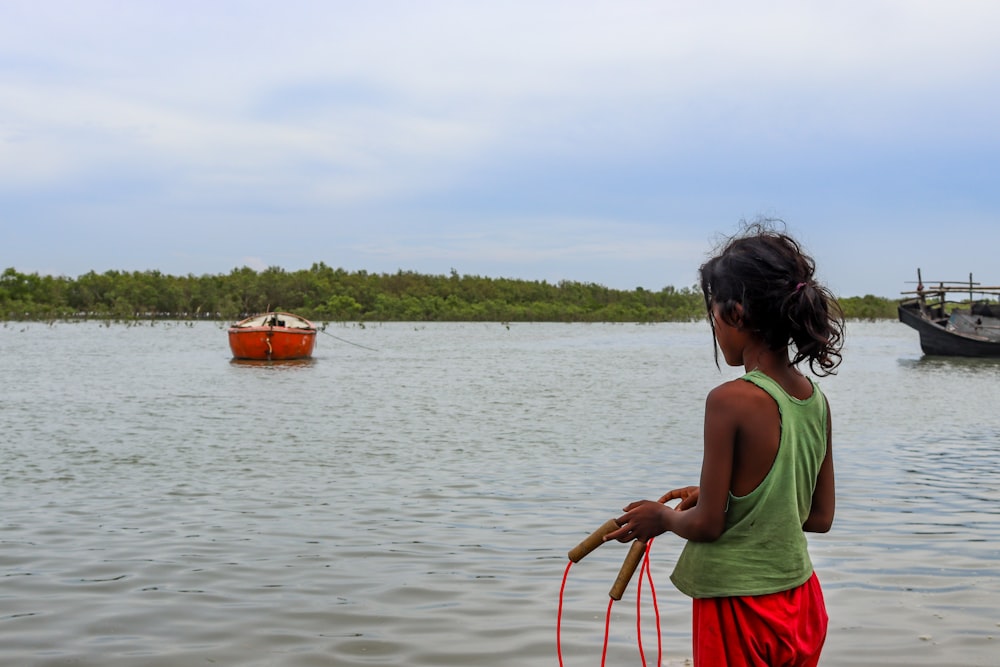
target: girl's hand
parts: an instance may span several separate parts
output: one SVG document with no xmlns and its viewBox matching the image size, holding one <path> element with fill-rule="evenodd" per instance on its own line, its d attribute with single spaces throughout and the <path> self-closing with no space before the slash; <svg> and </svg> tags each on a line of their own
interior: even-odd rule
<svg viewBox="0 0 1000 667">
<path fill-rule="evenodd" d="M 647 500 L 641 500 L 630 504 L 624 508 L 626 513 L 616 519 L 620 528 L 604 536 L 604 541 L 615 540 L 622 542 L 628 542 L 634 539 L 645 542 L 663 533 L 668 528 L 665 524 L 663 515 L 665 511 L 673 511 L 660 503 Z"/>
<path fill-rule="evenodd" d="M 699 486 L 689 486 L 678 489 L 675 489 L 668 492 L 659 499 L 659 503 L 665 503 L 671 500 L 680 499 L 681 502 L 676 505 L 673 509 L 678 510 L 686 510 L 694 507 L 697 503 L 699 492 Z"/>
</svg>

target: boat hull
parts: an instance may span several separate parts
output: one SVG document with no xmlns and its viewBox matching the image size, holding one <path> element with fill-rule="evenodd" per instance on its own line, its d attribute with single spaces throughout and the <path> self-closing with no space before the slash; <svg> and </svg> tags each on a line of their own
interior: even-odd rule
<svg viewBox="0 0 1000 667">
<path fill-rule="evenodd" d="M 316 329 L 309 320 L 285 313 L 269 313 L 236 323 L 228 330 L 229 344 L 234 359 L 247 360 L 276 361 L 307 359 L 311 357 L 315 343 Z"/>
<path fill-rule="evenodd" d="M 922 351 L 928 355 L 975 357 L 1000 357 L 1000 342 L 992 341 L 980 336 L 969 335 L 950 330 L 938 320 L 929 319 L 921 313 L 919 301 L 910 301 L 899 304 L 898 313 L 900 322 L 918 331 Z"/>
</svg>

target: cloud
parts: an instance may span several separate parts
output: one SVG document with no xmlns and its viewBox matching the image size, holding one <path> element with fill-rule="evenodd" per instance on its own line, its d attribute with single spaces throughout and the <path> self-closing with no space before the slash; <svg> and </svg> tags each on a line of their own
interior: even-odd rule
<svg viewBox="0 0 1000 667">
<path fill-rule="evenodd" d="M 991 2 L 944 3 L 900 0 L 812 5 L 784 0 L 774 3 L 524 2 L 494 3 L 443 2 L 211 2 L 12 2 L 0 30 L 0 214 L 48 229 L 84 228 L 110 258 L 139 256 L 150 266 L 162 265 L 155 248 L 175 257 L 188 252 L 168 247 L 170 234 L 206 239 L 202 271 L 227 270 L 243 256 L 308 264 L 322 246 L 355 248 L 364 257 L 425 261 L 517 262 L 519 266 L 615 260 L 635 270 L 654 255 L 697 263 L 710 232 L 765 209 L 788 213 L 810 224 L 843 224 L 842 234 L 866 234 L 865 218 L 910 234 L 956 219 L 991 219 L 999 206 L 990 175 L 996 172 L 1000 45 L 994 37 L 1000 6 Z M 53 265 L 23 233 L 6 245 L 19 262 Z M 272 237 L 273 230 L 293 225 L 314 242 L 306 250 Z M 143 245 L 135 221 L 142 219 L 155 243 Z"/>
</svg>

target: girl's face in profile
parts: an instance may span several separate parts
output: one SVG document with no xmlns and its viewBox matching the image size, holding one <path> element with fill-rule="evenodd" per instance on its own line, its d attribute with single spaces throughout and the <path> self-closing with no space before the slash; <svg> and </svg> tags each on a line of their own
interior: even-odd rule
<svg viewBox="0 0 1000 667">
<path fill-rule="evenodd" d="M 713 303 L 710 312 L 711 319 L 716 341 L 728 365 L 733 366 L 743 365 L 743 351 L 746 344 L 746 336 L 738 321 L 742 313 L 742 308 L 737 304 L 735 311 L 737 325 L 729 324 L 722 315 L 722 311 L 718 304 Z"/>
</svg>

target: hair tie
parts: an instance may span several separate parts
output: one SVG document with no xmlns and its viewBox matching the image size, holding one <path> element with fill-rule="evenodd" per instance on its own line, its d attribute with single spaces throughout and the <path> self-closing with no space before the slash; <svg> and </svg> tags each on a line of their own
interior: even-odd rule
<svg viewBox="0 0 1000 667">
<path fill-rule="evenodd" d="M 799 282 L 796 286 L 794 292 L 796 294 L 800 292 L 807 284 L 806 282 Z"/>
</svg>

